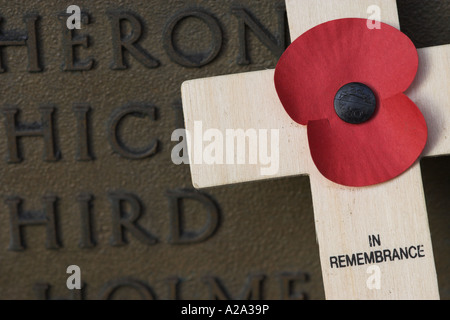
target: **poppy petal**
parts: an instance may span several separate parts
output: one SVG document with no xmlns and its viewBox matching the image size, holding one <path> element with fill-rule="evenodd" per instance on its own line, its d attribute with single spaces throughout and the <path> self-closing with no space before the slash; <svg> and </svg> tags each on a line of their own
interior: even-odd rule
<svg viewBox="0 0 450 320">
<path fill-rule="evenodd" d="M 305 125 L 311 120 L 328 119 L 334 111 L 333 102 L 335 95 L 340 88 L 347 83 L 356 82 L 364 83 L 377 92 L 379 98 L 384 99 L 403 92 L 408 88 L 414 79 L 418 66 L 418 55 L 414 45 L 408 37 L 394 27 L 381 23 L 381 29 L 368 29 L 366 19 L 349 18 L 335 20 L 318 25 L 303 34 L 289 46 L 280 59 L 275 70 L 275 86 L 280 99 L 285 109 L 292 119 L 298 123 Z"/>
<path fill-rule="evenodd" d="M 423 150 L 427 139 L 427 128 L 425 120 L 417 106 L 403 93 L 381 101 L 375 117 L 361 125 L 348 124 L 337 117 L 309 122 L 307 127 L 308 139 L 312 158 L 319 171 L 328 179 L 339 184 L 358 187 L 376 184 L 389 180 L 401 174 L 415 162 Z"/>
</svg>

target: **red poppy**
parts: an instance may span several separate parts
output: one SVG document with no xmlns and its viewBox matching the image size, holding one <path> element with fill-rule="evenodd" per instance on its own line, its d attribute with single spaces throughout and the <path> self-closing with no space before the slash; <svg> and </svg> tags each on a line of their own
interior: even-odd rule
<svg viewBox="0 0 450 320">
<path fill-rule="evenodd" d="M 425 120 L 417 106 L 403 93 L 411 84 L 415 77 L 418 67 L 418 56 L 416 48 L 408 37 L 393 27 L 383 23 L 380 29 L 368 29 L 366 19 L 351 18 L 335 20 L 319 25 L 304 33 L 290 45 L 278 62 L 275 72 L 275 86 L 280 99 L 286 111 L 295 122 L 307 126 L 308 141 L 312 158 L 319 171 L 331 181 L 348 186 L 365 186 L 380 183 L 398 176 L 413 164 L 422 152 L 427 140 L 427 128 Z M 373 94 L 375 110 L 366 121 L 356 124 L 341 118 L 337 113 L 335 107 L 335 98 L 343 97 L 344 101 L 355 101 L 364 104 L 370 104 L 369 96 L 353 91 L 347 91 L 347 95 L 336 95 L 340 89 L 351 83 L 360 83 L 368 87 Z"/>
</svg>

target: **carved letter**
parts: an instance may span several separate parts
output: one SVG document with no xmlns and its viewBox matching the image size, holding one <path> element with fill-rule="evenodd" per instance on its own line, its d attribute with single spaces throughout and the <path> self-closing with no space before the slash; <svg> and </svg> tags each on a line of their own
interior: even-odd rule
<svg viewBox="0 0 450 320">
<path fill-rule="evenodd" d="M 246 27 L 250 28 L 261 42 L 278 58 L 280 57 L 286 48 L 286 14 L 284 6 L 277 8 L 278 22 L 278 37 L 273 36 L 261 23 L 250 15 L 245 9 L 238 7 L 232 9 L 232 12 L 238 17 L 239 25 L 239 31 L 238 35 L 239 39 L 239 54 L 237 63 L 240 65 L 247 65 L 251 63 L 248 55 L 247 44 Z"/>
<path fill-rule="evenodd" d="M 84 193 L 78 195 L 76 199 L 79 203 L 80 209 L 80 224 L 81 234 L 79 244 L 79 248 L 91 248 L 95 246 L 94 241 L 92 237 L 92 228 L 91 223 L 90 212 L 91 202 L 93 197 L 90 194 Z"/>
<path fill-rule="evenodd" d="M 78 140 L 76 156 L 76 160 L 81 161 L 86 161 L 93 160 L 93 156 L 91 155 L 89 141 L 89 131 L 88 114 L 91 108 L 88 104 L 75 104 L 73 108 L 77 119 L 77 132 Z"/>
<path fill-rule="evenodd" d="M 130 13 L 126 12 L 108 12 L 109 17 L 111 22 L 112 30 L 113 58 L 113 62 L 110 69 L 117 70 L 123 70 L 128 68 L 124 61 L 123 51 L 126 50 L 136 59 L 141 63 L 148 68 L 155 68 L 159 66 L 159 62 L 153 58 L 137 43 L 142 34 L 142 26 L 137 17 Z M 131 33 L 125 36 L 122 33 L 122 21 L 128 21 L 131 26 Z"/>
<path fill-rule="evenodd" d="M 222 31 L 216 19 L 209 14 L 202 10 L 196 9 L 190 9 L 181 12 L 172 17 L 164 29 L 163 38 L 163 44 L 166 51 L 171 60 L 185 67 L 200 67 L 209 63 L 218 55 L 222 46 Z M 176 49 L 173 36 L 175 28 L 176 28 L 180 21 L 181 21 L 190 17 L 196 18 L 204 22 L 209 29 L 212 35 L 212 43 L 211 41 L 210 51 L 198 53 L 194 55 L 186 55 Z"/>
<path fill-rule="evenodd" d="M 229 299 L 237 300 L 262 300 L 262 284 L 265 278 L 265 275 L 250 275 L 247 279 L 246 284 L 238 298 L 231 298 L 227 291 L 222 284 L 217 278 L 213 277 L 204 277 L 204 282 L 208 284 L 210 288 L 210 300 L 231 300 Z"/>
<path fill-rule="evenodd" d="M 171 230 L 170 243 L 177 244 L 187 244 L 204 241 L 214 234 L 219 224 L 219 209 L 217 204 L 209 197 L 204 194 L 199 192 L 196 190 L 190 190 L 180 189 L 178 190 L 167 191 L 166 195 L 169 201 L 170 226 Z M 185 219 L 183 209 L 183 201 L 188 199 L 200 202 L 206 210 L 207 218 L 205 223 L 202 229 L 193 231 L 184 230 L 182 221 Z"/>
<path fill-rule="evenodd" d="M 295 290 L 295 285 L 298 283 L 304 283 L 308 281 L 308 274 L 300 272 L 298 273 L 284 273 L 280 275 L 281 285 L 281 300 L 305 300 L 306 296 L 303 292 L 299 292 Z"/>
<path fill-rule="evenodd" d="M 68 19 L 66 23 L 67 14 L 63 14 L 58 17 L 62 23 L 62 30 L 63 34 L 62 41 L 64 56 L 64 62 L 62 66 L 62 71 L 84 71 L 89 70 L 93 67 L 94 59 L 90 58 L 83 61 L 78 61 L 75 56 L 74 48 L 77 46 L 82 46 L 87 49 L 89 45 L 89 35 L 74 35 L 74 28 L 67 28 Z M 81 14 L 82 20 L 84 24 L 89 24 L 89 17 L 87 13 Z"/>
<path fill-rule="evenodd" d="M 112 300 L 114 294 L 118 291 L 123 287 L 128 287 L 134 289 L 138 293 L 142 300 L 154 300 L 154 296 L 150 289 L 145 285 L 138 281 L 131 279 L 120 279 L 108 282 L 100 294 L 100 299 L 107 300 Z"/>
<path fill-rule="evenodd" d="M 130 232 L 137 239 L 145 244 L 152 245 L 157 243 L 157 238 L 150 234 L 136 223 L 141 213 L 141 204 L 139 199 L 132 194 L 119 192 L 109 193 L 109 197 L 112 207 L 112 228 L 113 226 L 111 241 L 111 246 L 121 246 L 126 244 L 124 237 L 124 229 Z M 127 202 L 130 207 L 130 212 L 126 213 L 122 207 L 123 202 Z"/>
<path fill-rule="evenodd" d="M 126 158 L 133 159 L 140 159 L 148 157 L 153 155 L 157 153 L 158 141 L 157 139 L 153 139 L 150 143 L 148 147 L 142 151 L 135 151 L 131 150 L 124 145 L 120 140 L 118 136 L 118 127 L 122 119 L 129 115 L 133 115 L 139 117 L 143 117 L 148 116 L 152 120 L 156 120 L 156 108 L 154 107 L 141 104 L 131 104 L 122 108 L 117 111 L 112 115 L 108 129 L 108 135 L 110 144 L 113 150 L 118 153 L 122 156 Z"/>
<path fill-rule="evenodd" d="M 0 32 L 0 47 L 11 46 L 27 46 L 28 52 L 28 66 L 27 70 L 30 72 L 38 72 L 43 71 L 39 63 L 38 45 L 36 28 L 37 20 L 40 18 L 36 15 L 28 15 L 24 17 L 24 22 L 26 23 L 27 29 L 26 33 L 19 34 L 16 32 Z M 2 62 L 2 57 L 0 57 L 0 72 L 5 72 Z"/>
<path fill-rule="evenodd" d="M 44 139 L 44 161 L 57 161 L 59 157 L 59 153 L 55 149 L 55 143 L 53 131 L 53 120 L 52 116 L 55 109 L 52 107 L 40 107 L 42 122 L 39 124 L 17 124 L 16 115 L 19 111 L 19 109 L 10 107 L 3 109 L 3 113 L 5 116 L 5 129 L 7 137 L 8 155 L 7 161 L 10 163 L 17 163 L 23 160 L 19 154 L 18 139 L 19 137 L 30 136 L 42 136 Z"/>
<path fill-rule="evenodd" d="M 25 211 L 21 212 L 21 207 L 22 199 L 18 197 L 8 197 L 5 202 L 9 207 L 10 213 L 10 244 L 8 249 L 14 251 L 21 251 L 25 249 L 25 245 L 22 238 L 22 227 L 28 225 L 46 225 L 46 241 L 45 245 L 47 249 L 56 249 L 60 247 L 57 236 L 55 210 L 56 196 L 43 196 L 43 211 L 37 212 Z"/>
<path fill-rule="evenodd" d="M 180 279 L 177 277 L 170 277 L 165 280 L 165 282 L 168 286 L 168 299 L 171 300 L 177 300 L 179 299 L 178 288 L 179 290 Z"/>
<path fill-rule="evenodd" d="M 37 300 L 82 300 L 83 298 L 83 290 L 86 284 L 82 283 L 81 284 L 81 289 L 79 290 L 70 290 L 70 298 L 66 299 L 68 298 L 58 297 L 50 298 L 50 294 L 49 294 L 51 287 L 48 283 L 36 283 L 33 287 Z"/>
</svg>

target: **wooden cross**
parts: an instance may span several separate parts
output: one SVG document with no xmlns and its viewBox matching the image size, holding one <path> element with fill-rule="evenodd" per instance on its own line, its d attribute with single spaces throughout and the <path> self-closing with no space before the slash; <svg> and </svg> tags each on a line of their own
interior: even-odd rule
<svg viewBox="0 0 450 320">
<path fill-rule="evenodd" d="M 319 246 L 325 293 L 327 299 L 439 299 L 438 286 L 421 176 L 419 161 L 397 178 L 374 186 L 357 188 L 341 186 L 329 181 L 320 174 L 313 163 L 309 151 L 306 127 L 295 123 L 288 115 L 281 104 L 274 87 L 274 69 L 188 81 L 181 86 L 186 129 L 193 134 L 196 121 L 202 121 L 203 129 L 216 128 L 224 132 L 228 129 L 279 129 L 279 169 L 277 174 L 268 178 L 309 174 L 311 184 L 317 239 Z M 427 122 L 429 133 L 427 145 L 422 156 L 436 156 L 450 153 L 450 45 L 419 49 L 419 70 L 414 83 L 406 93 L 421 110 Z M 340 18 L 370 18 L 367 12 L 369 5 L 377 5 L 381 10 L 381 21 L 399 28 L 396 0 L 286 0 L 291 38 L 295 39 L 304 32 L 321 23 Z M 197 164 L 190 158 L 192 179 L 195 188 L 199 188 L 266 179 L 261 173 L 260 166 L 253 164 Z M 191 151 L 193 142 L 188 139 L 188 149 Z"/>
</svg>

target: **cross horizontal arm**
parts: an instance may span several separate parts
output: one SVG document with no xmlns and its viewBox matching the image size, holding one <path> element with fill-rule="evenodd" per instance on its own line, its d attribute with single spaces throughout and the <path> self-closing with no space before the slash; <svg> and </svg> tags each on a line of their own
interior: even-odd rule
<svg viewBox="0 0 450 320">
<path fill-rule="evenodd" d="M 307 141 L 306 128 L 294 122 L 283 109 L 275 90 L 273 82 L 274 70 L 253 72 L 187 81 L 183 83 L 182 90 L 184 116 L 187 131 L 194 135 L 193 139 L 188 139 L 188 149 L 191 154 L 190 162 L 193 185 L 199 188 L 294 175 L 307 174 L 311 161 Z M 221 132 L 224 139 L 228 138 L 225 131 L 241 129 L 245 131 L 253 130 L 259 140 L 263 134 L 268 138 L 267 142 L 264 146 L 257 141 L 256 146 L 258 155 L 262 148 L 268 148 L 267 155 L 272 155 L 272 165 L 277 169 L 274 175 L 262 175 L 261 169 L 269 165 L 255 164 L 250 163 L 248 153 L 252 152 L 247 139 L 246 154 L 246 159 L 243 164 L 237 164 L 237 160 L 226 164 L 226 159 L 220 164 L 206 164 L 202 161 L 196 161 L 195 156 L 201 155 L 211 142 L 198 139 L 199 126 L 201 122 L 202 126 L 201 135 L 209 129 L 215 129 Z M 278 150 L 271 150 L 270 136 L 271 130 L 276 130 L 279 134 Z M 260 132 L 259 129 L 267 129 L 266 133 Z M 223 145 L 226 149 L 227 142 L 223 140 Z M 231 152 L 224 149 L 224 154 Z M 237 149 L 238 139 L 235 139 Z"/>
<path fill-rule="evenodd" d="M 428 128 L 428 141 L 422 156 L 424 157 L 450 154 L 450 50 L 450 45 L 444 45 L 440 46 L 424 48 L 418 50 L 419 56 L 419 68 L 418 73 L 412 85 L 406 93 L 416 104 L 420 109 L 426 120 Z"/>
<path fill-rule="evenodd" d="M 201 122 L 203 132 L 213 127 L 223 133 L 223 144 L 226 148 L 226 129 L 254 130 L 257 136 L 260 129 L 266 129 L 269 136 L 270 130 L 279 130 L 279 150 L 270 150 L 269 137 L 267 155 L 272 155 L 272 165 L 278 168 L 275 174 L 263 175 L 261 169 L 268 166 L 261 163 L 251 164 L 248 160 L 250 149 L 247 145 L 246 163 L 237 165 L 237 161 L 227 164 L 225 158 L 221 164 L 208 164 L 191 161 L 191 169 L 193 184 L 198 188 L 289 176 L 308 174 L 312 164 L 307 141 L 306 128 L 292 121 L 281 104 L 275 90 L 273 78 L 274 70 L 259 71 L 186 81 L 182 87 L 184 116 L 187 130 L 194 134 L 196 122 Z M 419 71 L 413 84 L 406 93 L 418 106 L 426 119 L 429 131 L 428 143 L 423 155 L 430 156 L 450 154 L 450 91 L 448 87 L 450 80 L 450 45 L 419 49 Z M 188 141 L 188 149 L 195 152 L 195 148 L 202 151 L 212 142 L 192 139 Z M 275 152 L 279 153 L 279 158 L 275 159 Z M 198 148 L 198 143 L 202 143 L 202 149 Z M 259 149 L 264 146 L 257 143 Z"/>
</svg>

